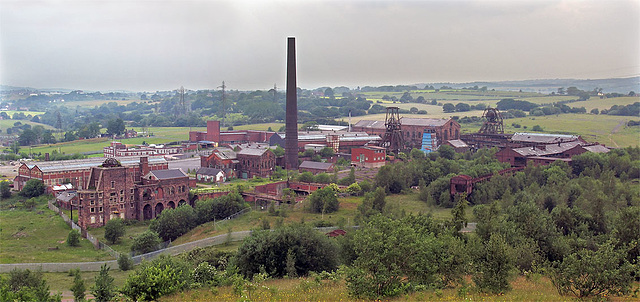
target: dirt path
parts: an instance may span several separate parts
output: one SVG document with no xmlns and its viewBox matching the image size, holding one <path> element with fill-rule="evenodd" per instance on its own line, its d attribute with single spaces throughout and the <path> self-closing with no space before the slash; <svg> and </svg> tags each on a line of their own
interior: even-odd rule
<svg viewBox="0 0 640 302">
<path fill-rule="evenodd" d="M 613 146 L 617 148 L 619 147 L 617 143 L 613 140 L 612 135 L 618 132 L 619 132 L 620 128 L 627 124 L 628 121 L 627 120 L 623 120 L 617 125 L 616 125 L 608 135 L 609 140 Z"/>
</svg>

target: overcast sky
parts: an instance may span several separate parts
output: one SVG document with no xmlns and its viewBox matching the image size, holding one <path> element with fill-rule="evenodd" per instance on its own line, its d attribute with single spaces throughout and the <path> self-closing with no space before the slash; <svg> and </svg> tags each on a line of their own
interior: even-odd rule
<svg viewBox="0 0 640 302">
<path fill-rule="evenodd" d="M 457 82 L 565 78 L 589 79 L 640 75 L 640 1 L 574 1 L 237 1 L 12 1 L 0 0 L 0 84 L 41 88 L 68 88 L 90 90 L 123 90 L 144 91 L 171 90 L 183 86 L 188 89 L 213 89 L 225 82 L 230 90 L 268 90 L 275 84 L 281 89 L 285 87 L 286 40 L 289 35 L 297 37 L 298 87 L 307 88 L 346 86 L 350 87 L 442 82 Z"/>
</svg>

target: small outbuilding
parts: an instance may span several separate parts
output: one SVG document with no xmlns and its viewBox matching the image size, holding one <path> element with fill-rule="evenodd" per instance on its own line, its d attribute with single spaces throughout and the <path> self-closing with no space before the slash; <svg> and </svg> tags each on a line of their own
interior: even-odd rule
<svg viewBox="0 0 640 302">
<path fill-rule="evenodd" d="M 227 181 L 226 180 L 226 176 L 223 170 L 215 168 L 202 167 L 198 169 L 196 173 L 196 177 L 197 181 L 202 182 L 213 182 L 218 183 Z"/>
<path fill-rule="evenodd" d="M 315 174 L 324 173 L 333 173 L 334 171 L 334 164 L 332 163 L 328 163 L 309 161 L 304 161 L 300 164 L 299 168 L 299 172 L 303 172 L 307 171 L 310 172 L 315 175 Z"/>
</svg>

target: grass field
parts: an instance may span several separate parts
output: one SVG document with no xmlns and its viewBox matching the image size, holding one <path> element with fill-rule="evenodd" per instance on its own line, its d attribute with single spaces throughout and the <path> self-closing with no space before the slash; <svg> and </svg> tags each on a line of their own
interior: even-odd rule
<svg viewBox="0 0 640 302">
<path fill-rule="evenodd" d="M 385 299 L 382 301 L 579 301 L 571 296 L 560 296 L 551 282 L 548 278 L 537 275 L 529 278 L 519 276 L 511 282 L 513 289 L 505 294 L 497 295 L 480 293 L 471 285 L 448 288 L 441 290 L 427 290 Z M 249 293 L 245 292 L 244 298 L 251 301 L 360 301 L 349 296 L 345 281 L 322 281 L 318 283 L 308 278 L 298 278 L 296 279 L 271 279 L 257 285 L 255 290 Z M 240 295 L 234 294 L 232 286 L 225 286 L 213 291 L 207 288 L 188 291 L 161 298 L 159 301 L 237 301 L 244 300 Z M 629 296 L 620 297 L 607 297 L 609 301 L 638 301 L 635 297 Z M 467 277 L 467 284 L 471 284 L 471 279 Z M 634 287 L 638 286 L 637 281 Z"/>
<path fill-rule="evenodd" d="M 88 229 L 89 233 L 96 237 L 99 241 L 104 243 L 108 245 L 115 250 L 120 253 L 129 253 L 135 237 L 147 230 L 150 223 L 150 221 L 143 222 L 137 222 L 134 224 L 126 227 L 126 232 L 116 244 L 112 244 L 107 241 L 104 236 L 105 232 L 105 227 L 96 228 L 92 228 Z"/>
<path fill-rule="evenodd" d="M 632 104 L 636 102 L 640 102 L 640 97 L 627 97 L 607 98 L 601 99 L 593 97 L 588 100 L 584 101 L 579 101 L 567 103 L 568 106 L 573 107 L 585 107 L 588 113 L 593 109 L 597 109 L 601 110 L 606 109 L 610 109 L 614 105 L 619 105 L 624 106 Z"/>
<path fill-rule="evenodd" d="M 22 113 L 26 116 L 30 115 L 33 116 L 44 114 L 46 112 L 36 111 L 24 111 L 8 110 L 6 110 L 1 112 L 4 112 L 11 117 L 16 113 Z"/>
<path fill-rule="evenodd" d="M 47 208 L 46 203 L 40 203 L 31 211 L 23 209 L 18 201 L 13 209 L 4 208 L 0 213 L 0 240 L 2 247 L 2 253 L 0 253 L 0 263 L 45 263 L 114 260 L 109 254 L 100 250 L 95 250 L 93 246 L 88 240 L 81 238 L 79 247 L 68 247 L 66 241 L 70 228 L 59 215 Z M 9 202 L 3 199 L 3 203 Z"/>
<path fill-rule="evenodd" d="M 38 125 L 42 126 L 46 129 L 54 129 L 54 128 L 48 125 L 33 122 L 26 120 L 0 120 L 0 130 L 2 130 L 1 134 L 6 136 L 6 129 L 13 127 L 15 123 L 19 122 L 23 124 L 28 124 L 32 126 L 33 127 Z"/>
</svg>

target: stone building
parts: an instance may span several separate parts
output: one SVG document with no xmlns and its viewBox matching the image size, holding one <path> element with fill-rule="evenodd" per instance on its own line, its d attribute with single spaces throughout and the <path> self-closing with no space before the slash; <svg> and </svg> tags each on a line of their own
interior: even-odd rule
<svg viewBox="0 0 640 302">
<path fill-rule="evenodd" d="M 249 145 L 242 145 L 236 146 L 237 152 L 227 148 L 217 148 L 211 152 L 211 154 L 205 156 L 201 156 L 201 167 L 215 168 L 223 170 L 229 179 L 233 174 L 240 178 L 251 178 L 255 176 L 264 177 L 269 177 L 275 169 L 276 161 L 275 155 L 268 145 L 261 145 L 251 144 Z"/>
<path fill-rule="evenodd" d="M 77 191 L 78 199 L 78 222 L 82 228 L 103 226 L 109 220 L 114 218 L 144 220 L 151 219 L 157 216 L 166 208 L 174 208 L 189 201 L 189 177 L 180 169 L 158 170 L 150 170 L 147 158 L 141 158 L 139 166 L 139 173 L 135 173 L 114 158 L 107 158 L 101 166 L 91 168 L 89 179 L 85 187 Z"/>
</svg>

